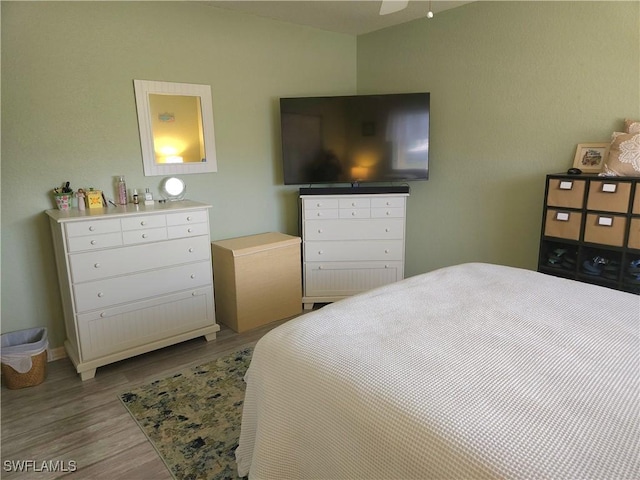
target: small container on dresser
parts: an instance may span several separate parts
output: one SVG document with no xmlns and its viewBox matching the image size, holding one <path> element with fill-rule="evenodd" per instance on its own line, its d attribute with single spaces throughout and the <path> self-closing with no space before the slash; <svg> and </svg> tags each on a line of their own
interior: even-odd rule
<svg viewBox="0 0 640 480">
<path fill-rule="evenodd" d="M 200 336 L 213 340 L 219 328 L 215 321 L 208 215 L 208 205 L 190 201 L 180 201 L 149 207 L 141 206 L 121 206 L 113 209 L 61 212 L 57 210 L 47 210 L 52 231 L 67 337 L 64 348 L 83 380 L 93 378 L 98 367 L 136 355 Z"/>
<path fill-rule="evenodd" d="M 538 266 L 538 271 L 639 294 L 640 290 L 640 178 L 630 177 L 601 177 L 597 175 L 574 175 L 559 174 L 547 176 Z"/>
</svg>

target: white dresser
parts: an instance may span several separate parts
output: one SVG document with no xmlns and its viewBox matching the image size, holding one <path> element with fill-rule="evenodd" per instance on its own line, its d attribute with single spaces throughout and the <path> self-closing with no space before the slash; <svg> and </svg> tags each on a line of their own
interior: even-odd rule
<svg viewBox="0 0 640 480">
<path fill-rule="evenodd" d="M 186 200 L 151 206 L 133 205 L 82 211 L 48 210 L 53 237 L 67 336 L 65 348 L 82 380 L 93 378 L 97 367 L 200 336 L 205 336 L 207 340 L 215 339 L 219 326 L 215 322 L 208 205 Z"/>
<path fill-rule="evenodd" d="M 404 193 L 364 194 L 300 195 L 302 216 L 304 308 L 309 309 L 316 303 L 332 302 L 380 286 L 400 280 L 404 277 L 406 201 L 408 194 Z"/>
</svg>

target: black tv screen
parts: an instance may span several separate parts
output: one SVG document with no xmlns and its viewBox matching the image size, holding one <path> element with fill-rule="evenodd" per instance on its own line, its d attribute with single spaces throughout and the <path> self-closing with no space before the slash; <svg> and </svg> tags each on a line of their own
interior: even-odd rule
<svg viewBox="0 0 640 480">
<path fill-rule="evenodd" d="M 404 93 L 393 94 L 294 98 L 280 98 L 280 106 L 284 183 L 288 185 L 313 184 L 388 182 L 419 180 L 427 180 L 429 176 L 429 139 L 430 93 Z"/>
</svg>

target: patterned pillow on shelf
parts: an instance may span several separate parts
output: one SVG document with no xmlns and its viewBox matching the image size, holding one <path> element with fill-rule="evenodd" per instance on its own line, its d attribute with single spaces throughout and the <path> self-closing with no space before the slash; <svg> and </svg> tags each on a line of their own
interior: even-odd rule
<svg viewBox="0 0 640 480">
<path fill-rule="evenodd" d="M 637 120 L 625 119 L 625 129 L 626 133 L 640 133 L 640 120 Z"/>
<path fill-rule="evenodd" d="M 604 167 L 604 174 L 616 176 L 640 176 L 640 122 L 633 122 L 627 121 L 625 127 L 630 132 L 613 132 L 612 139 L 607 161 Z"/>
</svg>

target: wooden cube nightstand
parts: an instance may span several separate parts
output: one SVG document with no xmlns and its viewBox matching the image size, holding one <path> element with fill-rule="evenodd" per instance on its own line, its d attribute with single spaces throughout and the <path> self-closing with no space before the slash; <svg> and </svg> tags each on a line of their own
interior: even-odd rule
<svg viewBox="0 0 640 480">
<path fill-rule="evenodd" d="M 300 238 L 280 233 L 272 232 L 212 242 L 212 250 L 217 321 L 240 333 L 274 321 L 292 317 L 302 312 L 302 300 Z"/>
</svg>

